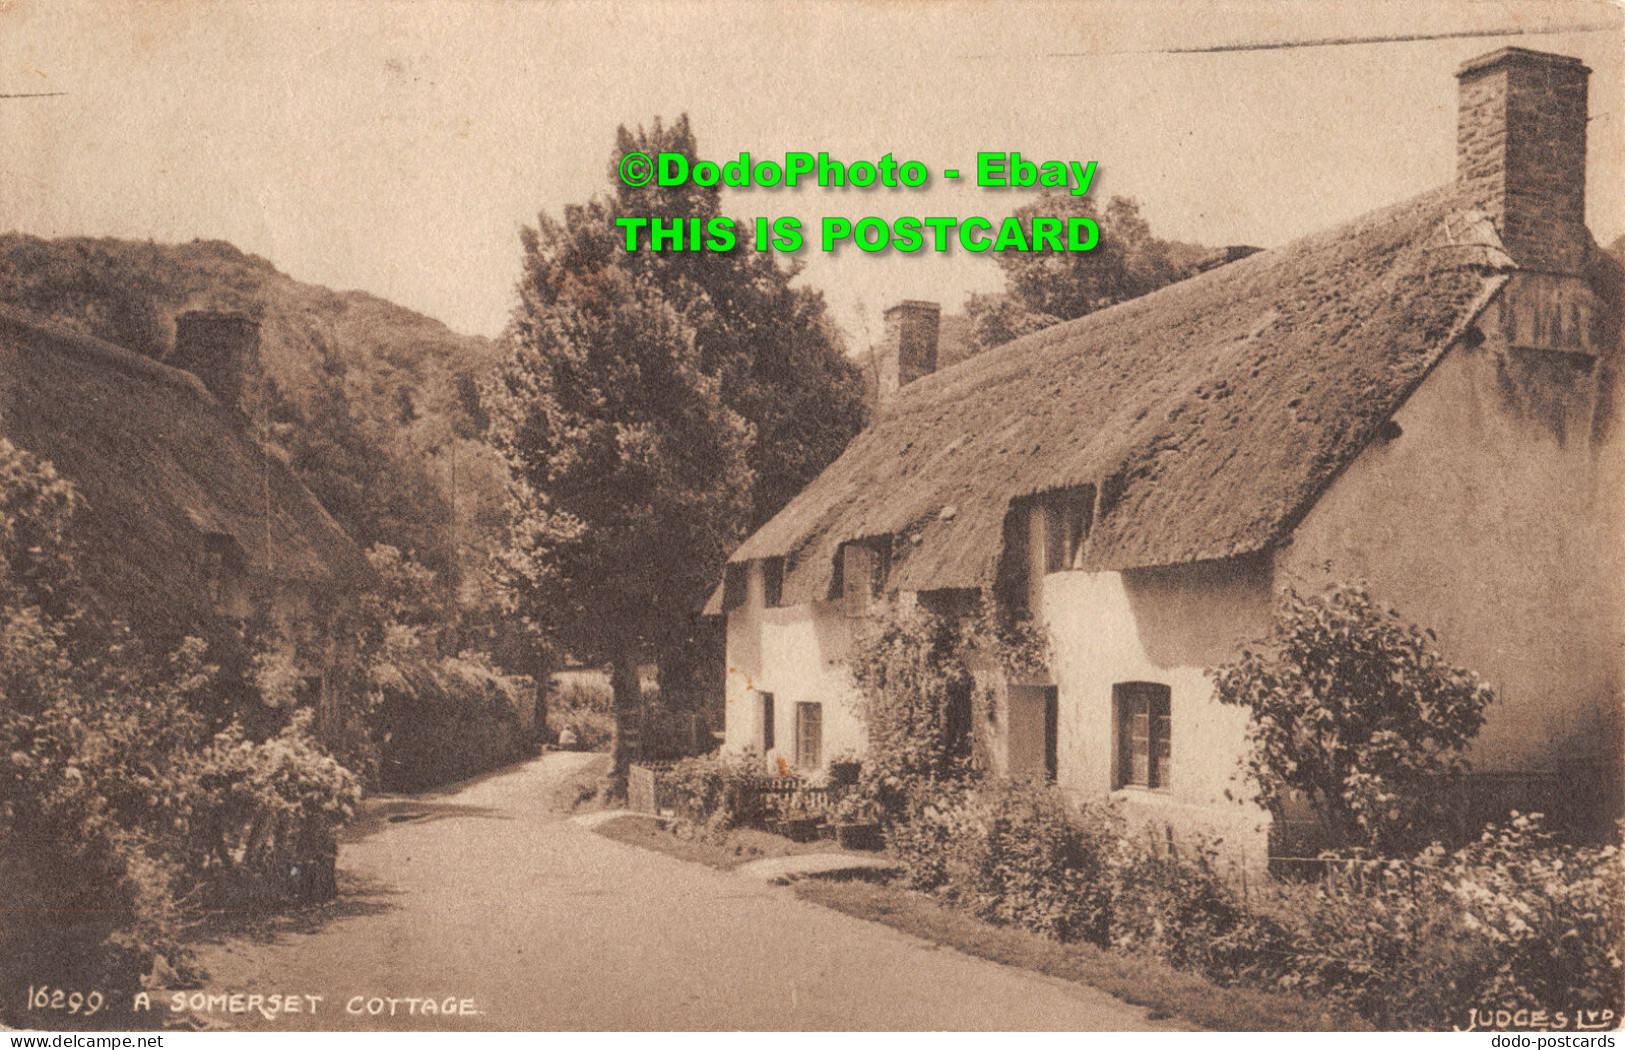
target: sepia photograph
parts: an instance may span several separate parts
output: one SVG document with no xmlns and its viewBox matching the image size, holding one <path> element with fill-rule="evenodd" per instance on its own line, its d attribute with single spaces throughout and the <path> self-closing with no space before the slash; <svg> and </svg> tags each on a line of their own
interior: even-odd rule
<svg viewBox="0 0 1625 1050">
<path fill-rule="evenodd" d="M 1227 1032 L 1464 1032 L 1613 1047 L 1625 1006 L 1625 19 L 1620 0 L 805 0 L 0 0 L 0 1024 L 12 1046 L 66 1046 L 64 1033 L 129 1033 L 141 1047 L 208 1033 L 1122 1032 L 1163 1044 Z"/>
</svg>

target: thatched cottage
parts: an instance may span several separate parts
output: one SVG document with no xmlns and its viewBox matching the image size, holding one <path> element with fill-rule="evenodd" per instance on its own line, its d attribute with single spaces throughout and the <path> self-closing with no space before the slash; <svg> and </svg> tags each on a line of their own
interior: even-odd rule
<svg viewBox="0 0 1625 1050">
<path fill-rule="evenodd" d="M 807 770 L 865 742 L 842 657 L 878 603 L 994 593 L 1044 622 L 1055 651 L 1048 679 L 997 682 L 991 721 L 979 727 L 990 766 L 1006 775 L 1048 777 L 1078 797 L 1115 796 L 1130 814 L 1218 836 L 1252 859 L 1265 853 L 1268 817 L 1228 795 L 1244 743 L 1245 713 L 1217 704 L 1207 672 L 1265 633 L 1277 594 L 1360 580 L 1413 621 L 1434 629 L 1446 656 L 1481 673 L 1500 693 L 1470 757 L 1497 801 L 1616 810 L 1621 771 L 1625 564 L 1625 440 L 1620 424 L 1620 268 L 1599 251 L 1584 223 L 1587 68 L 1570 57 L 1507 47 L 1461 68 L 1457 181 L 1285 247 L 1240 258 L 1148 295 L 1049 329 L 937 372 L 933 369 L 934 305 L 908 302 L 887 312 L 890 401 L 840 458 L 734 553 L 711 609 L 727 615 L 727 747 L 763 749 Z"/>
<path fill-rule="evenodd" d="M 160 638 L 172 638 L 212 616 L 240 619 L 262 616 L 287 624 L 320 625 L 377 579 L 360 550 L 281 460 L 252 437 L 252 423 L 239 407 L 244 374 L 258 351 L 258 325 L 241 315 L 193 312 L 179 316 L 170 366 L 0 306 L 0 436 L 52 464 L 84 497 L 76 519 L 82 572 L 89 588 L 110 610 Z M 310 683 L 317 702 L 328 699 L 320 681 Z"/>
</svg>

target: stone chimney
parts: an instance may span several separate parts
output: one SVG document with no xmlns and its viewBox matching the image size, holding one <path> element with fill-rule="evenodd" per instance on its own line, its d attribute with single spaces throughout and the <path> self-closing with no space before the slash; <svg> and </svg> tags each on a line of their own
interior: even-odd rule
<svg viewBox="0 0 1625 1050">
<path fill-rule="evenodd" d="M 1592 242 L 1585 226 L 1584 194 L 1586 171 L 1587 88 L 1588 68 L 1574 58 L 1508 46 L 1466 62 L 1459 71 L 1458 181 L 1470 187 L 1477 201 L 1494 222 L 1510 254 L 1522 269 L 1569 276 L 1584 272 Z"/>
<path fill-rule="evenodd" d="M 174 348 L 165 363 L 190 372 L 197 377 L 222 405 L 231 408 L 241 408 L 244 374 L 254 361 L 259 347 L 259 324 L 240 313 L 190 311 L 177 316 Z"/>
<path fill-rule="evenodd" d="M 878 355 L 878 399 L 883 403 L 891 399 L 901 387 L 935 370 L 940 316 L 939 303 L 905 300 L 884 311 L 884 340 Z"/>
</svg>

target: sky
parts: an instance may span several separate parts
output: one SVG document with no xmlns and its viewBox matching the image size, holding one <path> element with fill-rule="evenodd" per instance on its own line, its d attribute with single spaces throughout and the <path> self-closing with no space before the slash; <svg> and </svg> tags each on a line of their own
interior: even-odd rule
<svg viewBox="0 0 1625 1050">
<path fill-rule="evenodd" d="M 909 159 L 970 172 L 980 151 L 1018 151 L 1032 160 L 1097 161 L 1094 194 L 1134 196 L 1158 236 L 1206 244 L 1272 247 L 1451 180 L 1455 170 L 1456 70 L 1464 60 L 1509 44 L 1578 56 L 1592 69 L 1587 221 L 1604 245 L 1625 233 L 1625 18 L 1614 0 L 1379 2 L 1198 0 L 1182 3 L 727 3 L 705 0 L 607 4 L 461 0 L 274 2 L 0 0 L 0 96 L 0 114 L 0 230 L 176 241 L 225 239 L 307 282 L 371 292 L 430 315 L 465 333 L 497 335 L 509 315 L 520 265 L 520 227 L 607 190 L 615 129 L 688 114 L 704 156 L 719 160 L 824 151 L 841 160 Z M 968 293 L 1000 290 L 1003 277 L 990 256 L 964 253 L 876 254 L 802 250 L 800 283 L 823 290 L 854 349 L 878 336 L 880 310 L 905 297 L 956 309 Z M 723 208 L 738 217 L 793 215 L 814 229 L 824 216 L 1004 216 L 1025 200 L 1023 193 L 934 178 L 924 189 L 727 191 Z"/>
</svg>

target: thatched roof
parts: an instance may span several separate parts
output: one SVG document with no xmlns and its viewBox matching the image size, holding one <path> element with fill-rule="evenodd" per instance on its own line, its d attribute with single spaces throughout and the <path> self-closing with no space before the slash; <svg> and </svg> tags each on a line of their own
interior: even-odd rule
<svg viewBox="0 0 1625 1050">
<path fill-rule="evenodd" d="M 1028 336 L 915 382 L 819 477 L 735 552 L 731 561 L 787 556 L 783 601 L 794 604 L 827 598 L 841 542 L 886 534 L 896 539 L 888 587 L 899 590 L 986 587 L 993 583 L 1011 500 L 1077 484 L 1109 485 L 1121 495 L 1094 528 L 1084 557 L 1087 569 L 1110 570 L 1224 558 L 1262 550 L 1282 539 L 1471 322 L 1514 268 L 1491 224 L 1448 186 L 1281 249 L 1258 253 L 1144 296 Z"/>
<path fill-rule="evenodd" d="M 85 501 L 76 521 L 85 576 L 94 589 L 125 611 L 183 614 L 207 600 L 203 554 L 206 534 L 229 534 L 236 539 L 251 580 L 258 586 L 296 586 L 317 594 L 339 594 L 375 579 L 361 551 L 277 457 L 268 454 L 248 433 L 249 422 L 238 410 L 220 405 L 194 376 L 104 342 L 35 321 L 8 307 L 0 307 L 0 436 L 54 464 L 59 474 L 71 480 Z"/>
</svg>

